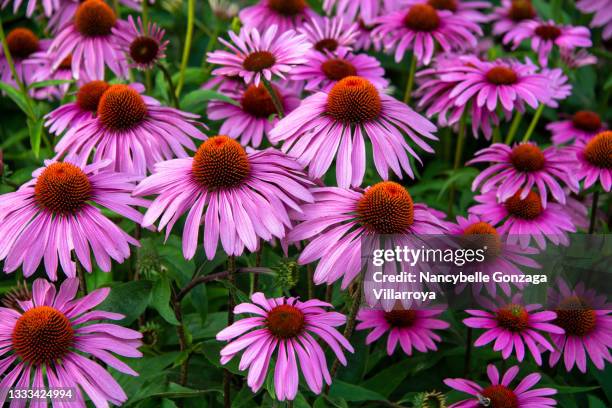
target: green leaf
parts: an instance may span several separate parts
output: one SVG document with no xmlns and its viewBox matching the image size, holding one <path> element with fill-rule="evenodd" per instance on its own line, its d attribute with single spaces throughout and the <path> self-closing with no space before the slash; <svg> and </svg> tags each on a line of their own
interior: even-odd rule
<svg viewBox="0 0 612 408">
<path fill-rule="evenodd" d="M 557 390 L 559 394 L 571 394 L 588 392 L 596 390 L 601 388 L 598 386 L 570 386 L 554 385 Z"/>
<path fill-rule="evenodd" d="M 234 358 L 223 366 L 220 362 L 220 351 L 226 344 L 215 340 L 205 342 L 205 346 L 200 349 L 208 361 L 215 366 L 219 368 L 223 368 L 228 370 L 232 373 L 242 376 L 246 376 L 246 372 L 238 370 L 238 367 L 240 358 Z"/>
<path fill-rule="evenodd" d="M 243 387 L 240 391 L 236 396 L 232 396 L 232 402 L 231 408 L 245 408 L 253 405 L 250 404 L 255 396 L 248 387 Z"/>
<path fill-rule="evenodd" d="M 193 305 L 200 315 L 202 323 L 203 324 L 206 322 L 208 314 L 208 297 L 206 285 L 200 284 L 193 289 L 190 293 L 190 298 Z"/>
<path fill-rule="evenodd" d="M 40 152 L 40 147 L 43 129 L 43 119 L 41 118 L 34 121 L 28 118 L 27 121 L 27 125 L 29 130 L 30 136 L 30 143 L 32 151 L 37 158 Z"/>
<path fill-rule="evenodd" d="M 26 115 L 30 117 L 35 117 L 34 113 L 28 103 L 26 98 L 23 93 L 22 93 L 17 89 L 10 85 L 0 80 L 0 91 L 4 92 Z"/>
<path fill-rule="evenodd" d="M 46 81 L 42 81 L 30 84 L 27 89 L 45 88 L 44 87 L 56 86 L 65 84 L 69 84 L 74 82 L 74 80 L 44 80 Z"/>
<path fill-rule="evenodd" d="M 161 275 L 159 279 L 154 284 L 151 296 L 151 301 L 150 305 L 169 323 L 174 325 L 178 325 L 180 324 L 176 318 L 174 311 L 170 306 L 171 292 L 170 279 L 165 275 Z"/>
<path fill-rule="evenodd" d="M 133 322 L 143 313 L 150 301 L 152 285 L 150 281 L 133 281 L 113 286 L 109 295 L 105 300 L 98 308 L 102 310 L 119 313 L 127 316 L 117 324 L 128 326 Z"/>
<path fill-rule="evenodd" d="M 223 101 L 237 106 L 240 104 L 231 98 L 218 92 L 212 90 L 202 89 L 198 89 L 187 94 L 183 97 L 181 101 L 181 105 L 182 109 L 189 111 L 195 111 L 193 112 L 203 111 L 206 102 L 213 100 L 218 100 Z"/>
<path fill-rule="evenodd" d="M 335 379 L 332 384 L 329 395 L 332 397 L 340 397 L 349 402 L 370 401 L 383 401 L 387 399 L 377 392 L 371 390 L 360 386 L 348 383 Z"/>
</svg>

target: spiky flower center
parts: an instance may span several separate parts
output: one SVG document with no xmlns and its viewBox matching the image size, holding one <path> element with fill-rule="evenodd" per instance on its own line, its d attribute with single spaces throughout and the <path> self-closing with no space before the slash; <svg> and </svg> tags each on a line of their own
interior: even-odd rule
<svg viewBox="0 0 612 408">
<path fill-rule="evenodd" d="M 62 359 L 69 351 L 74 339 L 74 332 L 70 321 L 63 313 L 50 306 L 39 306 L 28 310 L 18 319 L 13 330 L 12 337 L 13 347 L 16 353 L 24 361 L 35 366 L 46 364 Z"/>
<path fill-rule="evenodd" d="M 516 22 L 529 19 L 536 17 L 536 12 L 530 0 L 513 0 L 509 12 L 509 18 Z"/>
<path fill-rule="evenodd" d="M 497 66 L 490 69 L 485 75 L 487 80 L 491 83 L 495 85 L 510 85 L 515 84 L 518 80 L 516 73 L 511 68 L 502 66 Z"/>
<path fill-rule="evenodd" d="M 323 72 L 329 80 L 338 81 L 347 77 L 356 75 L 357 71 L 353 64 L 348 61 L 344 59 L 338 58 L 332 58 L 334 59 L 329 59 L 324 62 L 321 67 Z"/>
<path fill-rule="evenodd" d="M 514 147 L 510 155 L 511 162 L 515 169 L 521 172 L 535 172 L 543 169 L 545 164 L 545 158 L 543 153 L 540 148 L 533 144 L 529 143 L 523 143 Z"/>
<path fill-rule="evenodd" d="M 77 93 L 76 103 L 82 110 L 89 111 L 95 113 L 97 112 L 98 106 L 101 98 L 104 93 L 111 86 L 104 81 L 96 80 L 87 83 L 80 88 Z"/>
<path fill-rule="evenodd" d="M 32 31 L 26 28 L 15 28 L 7 34 L 6 40 L 11 56 L 17 59 L 25 59 L 33 53 L 39 50 L 39 39 Z"/>
<path fill-rule="evenodd" d="M 587 301 L 577 296 L 570 296 L 562 301 L 556 310 L 557 317 L 553 323 L 565 330 L 566 335 L 585 336 L 589 334 L 596 328 L 597 318 L 595 311 L 590 306 Z"/>
<path fill-rule="evenodd" d="M 521 332 L 527 329 L 529 325 L 529 314 L 522 305 L 510 304 L 496 311 L 496 316 L 499 326 L 513 332 Z"/>
<path fill-rule="evenodd" d="M 129 86 L 120 84 L 116 85 L 111 85 L 101 96 L 98 106 L 98 116 L 102 124 L 108 129 L 115 131 L 121 131 L 130 129 L 141 122 L 147 116 L 147 107 L 141 95 L 134 89 Z"/>
<path fill-rule="evenodd" d="M 470 225 L 464 229 L 463 235 L 464 247 L 474 249 L 480 249 L 487 248 L 485 256 L 486 260 L 495 259 L 501 252 L 502 246 L 501 239 L 495 227 L 493 227 L 489 222 L 480 221 Z"/>
<path fill-rule="evenodd" d="M 304 11 L 307 6 L 306 0 L 268 0 L 268 6 L 275 11 L 280 14 L 284 16 L 290 17 L 298 15 L 304 12 Z"/>
<path fill-rule="evenodd" d="M 594 166 L 605 169 L 612 169 L 612 131 L 605 131 L 598 134 L 587 143 L 584 150 L 584 156 L 586 160 Z"/>
<path fill-rule="evenodd" d="M 538 26 L 535 30 L 535 34 L 545 40 L 554 40 L 558 38 L 561 34 L 561 30 L 557 27 L 553 25 L 549 24 L 543 24 Z"/>
<path fill-rule="evenodd" d="M 520 198 L 521 190 L 505 201 L 504 205 L 509 214 L 515 217 L 527 220 L 532 220 L 538 217 L 542 213 L 543 209 L 540 197 L 538 193 L 531 191 L 529 193 L 525 199 Z"/>
<path fill-rule="evenodd" d="M 492 408 L 519 408 L 519 403 L 518 398 L 514 392 L 505 386 L 500 384 L 496 385 L 492 385 L 486 388 L 481 391 L 481 395 L 488 401 L 488 405 L 483 405 Z"/>
<path fill-rule="evenodd" d="M 457 11 L 458 5 L 457 0 L 428 0 L 428 4 L 438 10 L 447 10 L 453 12 Z"/>
<path fill-rule="evenodd" d="M 388 324 L 393 327 L 405 328 L 410 327 L 415 323 L 417 317 L 415 310 L 409 310 L 399 309 L 386 312 L 384 312 L 384 317 Z"/>
<path fill-rule="evenodd" d="M 255 51 L 250 54 L 244 59 L 243 63 L 243 67 L 247 70 L 253 72 L 258 72 L 271 67 L 276 63 L 276 58 L 271 52 L 267 51 Z"/>
<path fill-rule="evenodd" d="M 149 36 L 140 36 L 135 38 L 130 45 L 129 51 L 130 55 L 134 62 L 145 65 L 150 64 L 154 62 L 158 55 L 159 49 L 159 44 L 157 40 Z"/>
<path fill-rule="evenodd" d="M 394 182 L 386 181 L 377 184 L 368 189 L 359 200 L 357 204 L 357 214 L 359 222 L 367 229 L 374 233 L 381 234 L 393 234 L 405 232 L 414 222 L 414 204 L 412 198 L 407 190 L 399 184 Z"/>
<path fill-rule="evenodd" d="M 260 84 L 260 86 L 250 85 L 244 93 L 241 100 L 241 105 L 244 110 L 250 114 L 258 118 L 269 118 L 272 114 L 276 114 L 277 112 L 272 99 L 270 95 L 264 86 Z M 282 101 L 282 96 L 275 87 L 273 87 L 278 100 Z"/>
<path fill-rule="evenodd" d="M 35 199 L 39 206 L 56 214 L 74 214 L 78 212 L 92 196 L 92 187 L 88 177 L 80 168 L 70 163 L 56 162 L 48 166 L 38 177 L 34 188 Z"/>
<path fill-rule="evenodd" d="M 358 124 L 367 122 L 377 119 L 382 110 L 382 102 L 378 91 L 375 86 L 366 79 L 356 76 L 349 76 L 337 82 L 328 94 L 326 113 L 337 121 L 354 124 Z"/>
<path fill-rule="evenodd" d="M 332 38 L 327 38 L 319 41 L 314 45 L 314 48 L 319 51 L 322 52 L 328 51 L 332 52 L 336 50 L 339 45 L 337 41 L 338 40 L 336 40 Z"/>
<path fill-rule="evenodd" d="M 574 114 L 572 118 L 572 122 L 573 126 L 579 129 L 589 132 L 594 132 L 600 129 L 602 125 L 601 118 L 597 113 L 590 111 L 579 111 Z"/>
<path fill-rule="evenodd" d="M 227 136 L 214 136 L 205 141 L 199 148 L 193 159 L 192 172 L 195 180 L 207 189 L 211 190 L 234 187 L 241 184 L 248 176 L 250 172 L 250 163 L 246 152 L 240 144 Z"/>
<path fill-rule="evenodd" d="M 436 30 L 440 24 L 440 19 L 436 10 L 431 4 L 414 4 L 409 10 L 404 19 L 404 25 L 414 31 L 429 32 Z"/>
<path fill-rule="evenodd" d="M 293 338 L 299 335 L 303 331 L 305 324 L 305 320 L 304 313 L 298 308 L 292 305 L 284 304 L 275 307 L 269 311 L 266 320 L 266 324 L 269 331 L 278 338 L 284 339 Z"/>
<path fill-rule="evenodd" d="M 86 0 L 80 4 L 75 14 L 74 21 L 77 31 L 86 37 L 94 37 L 110 35 L 115 24 L 117 18 L 115 13 L 111 7 L 101 0 Z"/>
</svg>

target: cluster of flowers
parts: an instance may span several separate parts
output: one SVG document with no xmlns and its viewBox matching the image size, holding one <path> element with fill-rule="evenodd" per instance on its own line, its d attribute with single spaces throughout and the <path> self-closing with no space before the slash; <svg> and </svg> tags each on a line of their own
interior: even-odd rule
<svg viewBox="0 0 612 408">
<path fill-rule="evenodd" d="M 75 100 L 47 114 L 45 127 L 59 138 L 54 157 L 17 191 L 3 195 L 0 204 L 0 256 L 7 274 L 21 268 L 27 278 L 43 263 L 50 280 L 57 280 L 58 262 L 67 277 L 58 292 L 42 278 L 34 283 L 32 299 L 0 311 L 0 375 L 0 403 L 11 386 L 48 386 L 80 387 L 98 407 L 127 400 L 121 388 L 100 365 L 79 353 L 86 353 L 126 374 L 137 374 L 109 352 L 138 358 L 139 332 L 92 320 L 123 318 L 113 313 L 91 310 L 109 294 L 104 288 L 76 300 L 78 265 L 91 272 L 95 262 L 103 272 L 130 257 L 130 245 L 140 244 L 101 212 L 102 207 L 153 230 L 166 229 L 166 237 L 184 214 L 183 256 L 191 260 L 196 254 L 201 226 L 205 256 L 213 260 L 219 244 L 228 256 L 257 251 L 264 242 L 279 241 L 283 247 L 306 241 L 299 258 L 301 265 L 318 261 L 314 275 L 315 284 L 341 282 L 345 289 L 362 271 L 361 237 L 391 233 L 399 245 L 411 234 L 505 234 L 512 237 L 493 262 L 520 273 L 518 266 L 538 266 L 525 256 L 548 244 L 567 244 L 569 233 L 588 226 L 586 205 L 573 195 L 594 185 L 608 192 L 612 186 L 612 134 L 595 112 L 580 111 L 567 120 L 548 124 L 554 145 L 545 149 L 527 140 L 513 145 L 496 143 L 478 152 L 468 164 L 491 163 L 473 182 L 477 204 L 469 209 L 469 216 L 448 221 L 445 214 L 414 201 L 407 189 L 389 177 L 414 177 L 413 161 L 422 162 L 416 148 L 432 154 L 436 125 L 391 95 L 381 62 L 360 50 L 374 49 L 392 53 L 398 63 L 411 51 L 413 75 L 417 65 L 417 107 L 443 127 L 465 127 L 465 117 L 471 115 L 473 135 L 491 137 L 493 127 L 532 108 L 555 107 L 572 92 L 562 69 L 547 66 L 554 48 L 570 68 L 594 62 L 583 48 L 591 46 L 590 30 L 540 20 L 529 0 L 504 1 L 488 14 L 489 2 L 456 0 L 403 1 L 325 0 L 324 8 L 332 17 L 320 17 L 302 0 L 264 0 L 238 13 L 244 27 L 218 40 L 226 48 L 208 53 L 208 62 L 218 66 L 204 87 L 216 89 L 236 102 L 214 101 L 208 105 L 208 119 L 223 121 L 218 136 L 207 137 L 197 115 L 162 105 L 139 84 L 105 83 L 105 69 L 126 80 L 131 68 L 154 69 L 163 58 L 168 44 L 157 24 L 121 19 L 103 0 L 43 0 L 52 40 L 40 40 L 26 27 L 9 31 L 6 40 L 19 79 L 27 84 L 50 79 L 76 79 L 79 87 Z M 247 382 L 254 392 L 261 388 L 274 355 L 276 396 L 280 400 L 294 400 L 298 390 L 298 365 L 309 388 L 317 394 L 332 380 L 320 341 L 327 343 L 341 363 L 346 364 L 344 350 L 353 351 L 351 344 L 334 328 L 345 324 L 346 316 L 325 310 L 332 305 L 315 299 L 267 298 L 257 292 L 250 303 L 238 304 L 233 312 L 250 314 L 217 334 L 218 341 L 232 340 L 220 353 L 224 364 L 242 352 L 240 370 L 249 370 Z M 468 310 L 467 326 L 487 330 L 474 344 L 481 347 L 495 340 L 494 350 L 523 361 L 526 347 L 540 365 L 542 350 L 550 350 L 550 364 L 556 364 L 563 355 L 566 368 L 586 370 L 586 352 L 599 370 L 611 360 L 612 322 L 605 300 L 580 285 L 573 289 L 561 282 L 546 311 L 517 297 L 483 310 Z M 370 344 L 388 332 L 387 351 L 391 355 L 399 344 L 404 352 L 436 350 L 437 332 L 450 326 L 438 318 L 444 310 L 397 308 L 392 303 L 387 310 L 360 310 L 358 330 L 373 329 L 366 339 Z M 513 401 L 513 407 L 554 406 L 553 388 L 531 389 L 540 379 L 539 373 L 526 376 L 514 390 L 509 387 L 519 368 L 511 367 L 502 378 L 493 365 L 486 370 L 492 385 L 485 388 L 468 380 L 448 379 L 445 384 L 475 396 L 456 407 L 476 407 L 484 397 L 495 407 L 499 401 Z M 528 38 L 539 62 L 487 58 L 479 47 L 484 23 L 492 23 L 493 33 L 514 49 Z M 604 36 L 612 35 L 609 15 L 592 5 L 597 1 L 580 0 L 581 10 L 597 12 L 593 26 L 605 25 Z M 69 88 L 66 84 L 33 89 L 33 97 L 63 99 Z M 362 189 L 369 149 L 381 182 Z M 13 83 L 8 55 L 0 55 L 0 77 Z M 337 187 L 324 186 L 322 179 L 335 165 Z M 28 0 L 27 14 L 33 14 L 37 0 Z M 258 150 L 265 138 L 276 147 Z M 124 0 L 125 5 L 136 9 L 140 5 Z M 17 11 L 22 0 L 11 1 Z"/>
</svg>

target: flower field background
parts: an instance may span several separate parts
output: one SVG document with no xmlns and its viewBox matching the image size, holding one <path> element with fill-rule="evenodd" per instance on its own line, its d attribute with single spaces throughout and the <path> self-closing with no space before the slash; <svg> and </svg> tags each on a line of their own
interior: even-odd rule
<svg viewBox="0 0 612 408">
<path fill-rule="evenodd" d="M 497 252 L 486 268 L 502 268 L 509 274 L 535 273 L 543 267 L 529 257 L 553 247 L 570 248 L 574 237 L 590 235 L 608 239 L 612 214 L 612 133 L 609 129 L 612 82 L 612 1 L 608 0 L 481 0 L 263 0 L 259 1 L 193 0 L 1 0 L 0 41 L 0 404 L 12 407 L 301 407 L 603 408 L 612 406 L 612 319 L 607 287 L 595 285 L 578 269 L 551 283 L 545 305 L 525 301 L 516 286 L 496 285 L 474 288 L 479 309 L 411 307 L 398 301 L 380 309 L 368 309 L 362 293 L 361 239 L 388 234 L 399 244 L 412 235 L 473 235 L 493 237 Z M 14 390 L 66 389 L 75 392 L 70 401 L 17 398 Z"/>
</svg>

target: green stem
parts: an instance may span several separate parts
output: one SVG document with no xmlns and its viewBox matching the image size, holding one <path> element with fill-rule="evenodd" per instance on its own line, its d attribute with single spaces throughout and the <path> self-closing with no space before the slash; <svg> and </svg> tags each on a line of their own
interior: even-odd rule
<svg viewBox="0 0 612 408">
<path fill-rule="evenodd" d="M 185 78 L 185 74 L 189 58 L 192 41 L 193 37 L 193 33 L 195 17 L 195 0 L 188 0 L 188 15 L 187 28 L 181 64 L 178 84 L 176 88 L 176 97 L 180 96 L 181 91 L 183 87 Z"/>
<path fill-rule="evenodd" d="M 178 109 L 180 108 L 180 105 L 179 100 L 177 96 L 177 93 L 174 86 L 171 75 L 165 66 L 164 66 L 161 62 L 157 64 L 157 66 L 162 72 L 167 83 L 168 83 L 170 96 L 173 102 L 174 107 Z"/>
<path fill-rule="evenodd" d="M 544 103 L 540 105 L 536 111 L 532 120 L 523 139 L 522 138 L 522 142 L 527 142 L 530 138 L 540 118 L 545 107 Z"/>
<path fill-rule="evenodd" d="M 592 200 L 592 204 L 590 220 L 589 229 L 589 234 L 593 234 L 595 232 L 596 222 L 597 211 L 598 207 L 599 196 L 599 192 L 597 189 L 593 194 Z"/>
<path fill-rule="evenodd" d="M 282 104 L 278 97 L 278 95 L 274 90 L 270 82 L 262 75 L 261 77 L 262 81 L 263 84 L 271 98 L 280 119 L 281 117 L 281 119 L 285 116 L 284 113 L 284 109 Z"/>
<path fill-rule="evenodd" d="M 227 320 L 228 322 L 228 327 L 234 323 L 234 314 L 233 310 L 235 306 L 234 297 L 234 292 L 236 265 L 236 260 L 234 256 L 228 256 L 228 282 L 230 286 L 228 298 L 228 314 Z M 224 408 L 231 408 L 231 381 L 232 375 L 226 368 L 224 371 L 223 383 L 224 397 Z"/>
<path fill-rule="evenodd" d="M 410 69 L 406 87 L 403 100 L 405 104 L 410 104 L 412 90 L 414 83 L 414 76 L 415 78 L 417 60 L 414 54 L 414 52 L 411 57 Z"/>
<path fill-rule="evenodd" d="M 520 112 L 516 111 L 513 118 L 508 134 L 505 141 L 505 144 L 509 145 L 512 141 L 513 140 L 521 122 L 523 116 Z"/>
<path fill-rule="evenodd" d="M 467 110 L 467 106 L 461 117 L 459 127 L 459 131 L 455 153 L 454 163 L 453 168 L 453 172 L 459 169 L 462 163 L 463 152 L 466 140 L 467 116 L 468 108 Z M 449 197 L 449 205 L 448 212 L 452 217 L 453 213 L 455 195 L 456 191 L 454 183 L 450 186 Z"/>
<path fill-rule="evenodd" d="M 142 3 L 142 20 L 145 34 L 148 34 L 148 0 L 143 0 Z"/>
</svg>

